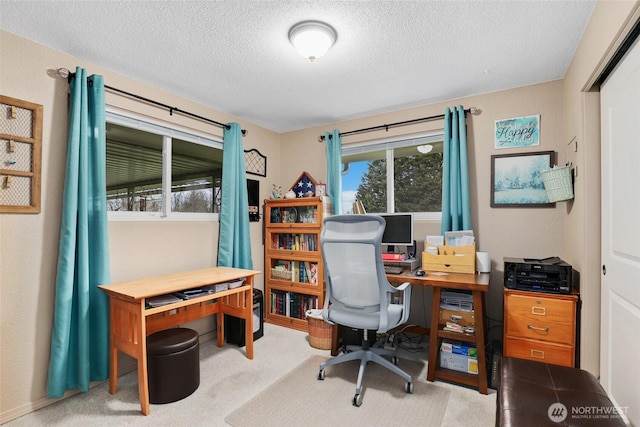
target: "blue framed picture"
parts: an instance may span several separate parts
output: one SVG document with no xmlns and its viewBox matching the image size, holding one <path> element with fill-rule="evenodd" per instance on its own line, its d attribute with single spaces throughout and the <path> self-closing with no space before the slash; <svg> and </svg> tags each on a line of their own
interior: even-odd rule
<svg viewBox="0 0 640 427">
<path fill-rule="evenodd" d="M 541 174 L 543 170 L 550 169 L 554 163 L 555 151 L 549 151 L 521 154 L 491 155 L 491 207 L 554 207 L 555 203 L 550 202 L 543 184 Z"/>
<path fill-rule="evenodd" d="M 540 144 L 539 135 L 539 131 L 540 115 L 529 116 L 499 120 L 495 120 L 494 143 L 494 148 L 499 149 L 537 146 Z"/>
</svg>

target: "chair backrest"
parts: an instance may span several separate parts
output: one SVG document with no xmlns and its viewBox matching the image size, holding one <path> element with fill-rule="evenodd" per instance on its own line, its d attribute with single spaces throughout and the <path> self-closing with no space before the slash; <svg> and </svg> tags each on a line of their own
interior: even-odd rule
<svg viewBox="0 0 640 427">
<path fill-rule="evenodd" d="M 382 237 L 386 224 L 383 218 L 373 215 L 337 215 L 324 218 L 321 240 L 322 253 L 325 269 L 325 280 L 327 287 L 327 303 L 337 304 L 348 310 L 357 310 L 367 312 L 380 311 L 381 285 L 382 280 L 389 287 L 384 270 L 381 245 Z"/>
</svg>

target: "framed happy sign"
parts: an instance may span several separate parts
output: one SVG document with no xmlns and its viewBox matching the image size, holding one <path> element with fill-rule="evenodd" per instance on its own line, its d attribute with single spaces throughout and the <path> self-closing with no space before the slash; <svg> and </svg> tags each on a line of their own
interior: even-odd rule
<svg viewBox="0 0 640 427">
<path fill-rule="evenodd" d="M 529 116 L 498 120 L 495 121 L 494 137 L 494 148 L 499 149 L 537 146 L 540 144 L 539 135 L 539 131 L 540 115 Z"/>
</svg>

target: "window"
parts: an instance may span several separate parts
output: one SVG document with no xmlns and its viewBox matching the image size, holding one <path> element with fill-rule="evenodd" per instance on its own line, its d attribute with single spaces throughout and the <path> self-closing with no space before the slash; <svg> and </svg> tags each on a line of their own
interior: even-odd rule
<svg viewBox="0 0 640 427">
<path fill-rule="evenodd" d="M 201 136 L 108 112 L 106 127 L 106 156 L 107 210 L 114 212 L 132 212 L 126 218 L 139 217 L 141 212 L 145 213 L 144 217 L 175 217 L 189 212 L 189 219 L 194 219 L 194 214 L 200 214 L 202 218 L 213 219 L 213 214 L 219 213 L 222 169 L 222 143 Z"/>
<path fill-rule="evenodd" d="M 442 133 L 423 136 L 348 146 L 343 146 L 342 153 L 342 183 L 343 191 L 342 195 L 343 211 L 347 213 L 352 211 L 352 205 L 355 199 L 361 201 L 368 213 L 395 213 L 403 212 L 422 213 L 416 218 L 423 219 L 439 219 L 441 210 L 442 185 L 443 137 Z M 430 151 L 424 153 L 417 150 L 428 151 L 423 148 L 430 146 Z"/>
</svg>

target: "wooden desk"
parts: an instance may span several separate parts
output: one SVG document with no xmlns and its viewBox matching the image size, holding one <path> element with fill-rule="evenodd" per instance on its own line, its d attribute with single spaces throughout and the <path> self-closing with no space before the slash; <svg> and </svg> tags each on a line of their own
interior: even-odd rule
<svg viewBox="0 0 640 427">
<path fill-rule="evenodd" d="M 415 276 L 414 272 L 395 275 L 387 274 L 388 281 L 400 283 L 408 282 L 414 285 L 428 286 L 433 287 L 432 314 L 429 335 L 429 352 L 427 380 L 432 381 L 438 378 L 475 387 L 483 394 L 487 394 L 487 374 L 486 369 L 484 315 L 485 308 L 484 303 L 484 292 L 488 291 L 490 273 L 484 273 L 476 274 L 452 273 L 442 276 L 437 273 L 427 271 L 425 276 Z M 440 300 L 442 288 L 472 291 L 474 310 L 474 322 L 475 334 L 459 333 L 444 331 L 439 323 Z M 439 350 L 441 338 L 475 343 L 478 351 L 478 375 L 470 374 L 439 367 Z"/>
<path fill-rule="evenodd" d="M 183 324 L 199 318 L 215 314 L 228 314 L 245 320 L 246 357 L 253 360 L 253 279 L 260 271 L 239 269 L 227 267 L 215 267 L 206 269 L 190 271 L 99 286 L 110 298 L 110 369 L 109 392 L 114 395 L 117 391 L 118 373 L 118 350 L 123 352 L 137 359 L 139 396 L 142 414 L 148 415 L 150 411 L 148 387 L 146 336 L 154 332 Z M 146 299 L 157 296 L 218 283 L 235 281 L 245 277 L 244 285 L 236 288 L 153 308 L 146 309 Z M 217 345 L 221 348 L 224 344 L 224 316 L 217 316 Z"/>
</svg>

